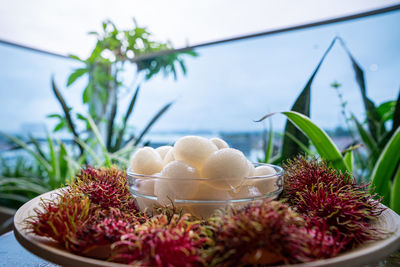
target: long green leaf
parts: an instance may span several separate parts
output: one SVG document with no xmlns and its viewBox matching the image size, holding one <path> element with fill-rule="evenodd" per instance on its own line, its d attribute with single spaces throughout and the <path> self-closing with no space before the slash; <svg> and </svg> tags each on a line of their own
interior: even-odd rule
<svg viewBox="0 0 400 267">
<path fill-rule="evenodd" d="M 107 126 L 106 145 L 107 151 L 113 150 L 112 147 L 112 142 L 114 134 L 114 124 L 117 112 L 117 106 L 118 108 L 117 101 L 117 93 L 116 88 L 112 89 L 114 90 L 113 93 L 110 98 L 112 98 L 111 113 L 110 111 L 109 117 L 107 121 Z M 111 92 L 108 93 L 111 94 Z"/>
<path fill-rule="evenodd" d="M 46 185 L 41 185 L 31 179 L 27 179 L 20 177 L 18 178 L 0 178 L 0 191 L 5 191 L 11 186 L 13 186 L 22 190 L 28 191 L 36 193 L 41 194 L 50 190 L 51 188 Z"/>
<path fill-rule="evenodd" d="M 75 138 L 79 138 L 79 136 L 77 132 L 70 113 L 70 110 L 65 100 L 60 91 L 55 83 L 54 77 L 52 77 L 51 81 L 52 85 L 52 89 L 55 95 L 63 110 L 65 117 L 66 120 L 68 124 L 68 126 L 72 133 Z M 83 149 L 78 143 L 78 147 L 82 155 L 83 152 Z"/>
<path fill-rule="evenodd" d="M 392 130 L 393 134 L 395 130 L 399 127 L 400 127 L 400 89 L 399 92 L 395 108 L 393 116 L 393 121 Z"/>
<path fill-rule="evenodd" d="M 285 112 L 278 112 L 283 114 L 300 130 L 309 138 L 315 147 L 320 156 L 324 159 L 331 163 L 333 167 L 344 172 L 349 170 L 338 148 L 325 131 L 320 128 L 315 124 L 306 116 L 300 113 L 292 111 Z M 277 113 L 271 113 L 266 115 L 257 121 L 261 121 Z"/>
<path fill-rule="evenodd" d="M 366 146 L 370 153 L 377 150 L 377 145 L 375 141 L 369 133 L 365 130 L 361 124 L 353 114 L 351 118 L 353 120 L 356 126 L 358 132 L 363 142 Z"/>
<path fill-rule="evenodd" d="M 393 183 L 392 187 L 391 196 L 390 208 L 400 215 L 400 167 L 398 167 Z"/>
<path fill-rule="evenodd" d="M 156 114 L 150 121 L 135 141 L 134 146 L 137 146 L 141 141 L 144 136 L 150 129 L 155 122 L 170 108 L 173 103 L 174 102 L 171 102 L 167 104 L 156 113 Z"/>
<path fill-rule="evenodd" d="M 395 172 L 398 167 L 400 163 L 400 128 L 398 128 L 383 150 L 374 168 L 371 176 L 372 184 L 372 189 L 378 194 L 384 198 L 383 203 L 388 206 L 390 199 L 390 185 L 391 181 L 395 174 Z"/>
<path fill-rule="evenodd" d="M 120 131 L 119 131 L 115 146 L 115 150 L 121 149 L 120 148 L 122 144 L 123 138 L 123 137 L 125 133 L 127 124 L 127 122 L 132 113 L 134 109 L 135 105 L 140 89 L 140 85 L 138 85 L 132 98 L 129 105 L 125 115 L 123 119 L 123 125 Z"/>
<path fill-rule="evenodd" d="M 52 168 L 50 164 L 46 161 L 46 159 L 41 156 L 41 155 L 30 148 L 29 147 L 25 142 L 16 137 L 9 135 L 6 134 L 2 132 L 0 132 L 0 134 L 12 141 L 34 157 L 48 172 L 52 172 Z"/>
<path fill-rule="evenodd" d="M 46 159 L 46 156 L 40 147 L 40 145 L 38 141 L 30 134 L 28 136 L 30 141 L 34 146 L 36 150 L 36 152 L 42 156 L 42 157 Z"/>
<path fill-rule="evenodd" d="M 353 154 L 353 150 L 351 150 L 345 153 L 347 154 L 344 155 L 344 159 L 348 168 L 349 172 L 352 173 L 353 171 L 354 159 Z"/>
<path fill-rule="evenodd" d="M 108 153 L 98 128 L 95 123 L 92 117 L 91 117 L 89 113 L 87 118 L 92 130 L 95 135 L 97 141 L 101 148 L 105 162 L 105 166 L 110 167 L 111 167 L 111 162 Z"/>
<path fill-rule="evenodd" d="M 54 145 L 53 141 L 50 135 L 51 134 L 47 134 L 47 141 L 49 149 L 50 155 L 50 163 L 52 167 L 52 171 L 49 176 L 50 182 L 53 188 L 56 188 L 58 183 L 60 179 L 59 164 L 58 160 L 56 156 Z"/>
<path fill-rule="evenodd" d="M 95 162 L 97 166 L 101 166 L 103 162 L 102 161 L 98 156 L 96 152 L 89 146 L 83 141 L 80 139 L 76 139 L 75 141 L 81 145 L 88 154 L 92 157 Z"/>
<path fill-rule="evenodd" d="M 21 195 L 10 193 L 0 193 L 0 199 L 9 200 L 18 201 L 22 203 L 24 203 L 30 200 L 30 198 Z"/>
<path fill-rule="evenodd" d="M 309 117 L 310 116 L 311 94 L 311 87 L 315 77 L 327 55 L 335 43 L 337 38 L 334 38 L 327 49 L 324 53 L 317 66 L 309 79 L 306 84 L 304 88 L 296 100 L 290 111 L 293 111 L 301 113 Z M 292 122 L 287 121 L 285 127 L 285 133 L 282 146 L 282 150 L 281 154 L 283 159 L 291 158 L 296 155 L 300 153 L 302 149 L 290 136 L 295 137 L 301 143 L 308 146 L 309 142 L 308 138 L 291 123 Z"/>
<path fill-rule="evenodd" d="M 351 61 L 353 69 L 355 74 L 356 80 L 361 92 L 363 102 L 367 117 L 367 121 L 370 132 L 375 141 L 378 141 L 379 136 L 379 132 L 383 130 L 378 128 L 379 123 L 381 119 L 377 111 L 374 103 L 368 98 L 367 93 L 364 75 L 364 72 L 347 47 L 342 39 L 338 38 L 342 47 L 343 47 Z"/>
<path fill-rule="evenodd" d="M 61 181 L 59 182 L 64 182 L 67 177 L 67 173 L 69 166 L 68 167 L 68 162 L 66 159 L 67 154 L 68 156 L 68 152 L 66 147 L 65 144 L 59 141 L 58 140 L 59 149 L 58 158 L 60 173 Z"/>
<path fill-rule="evenodd" d="M 269 131 L 268 140 L 265 147 L 264 148 L 265 157 L 264 158 L 264 163 L 268 163 L 272 155 L 273 149 L 273 141 L 274 137 L 273 132 L 272 120 L 269 120 Z M 264 141 L 265 143 L 265 140 Z"/>
<path fill-rule="evenodd" d="M 313 154 L 311 150 L 309 149 L 307 145 L 304 144 L 298 139 L 294 136 L 288 132 L 287 133 L 286 131 L 285 136 L 287 136 L 301 148 L 301 152 L 298 153 L 305 153 L 309 155 L 311 155 Z"/>
</svg>

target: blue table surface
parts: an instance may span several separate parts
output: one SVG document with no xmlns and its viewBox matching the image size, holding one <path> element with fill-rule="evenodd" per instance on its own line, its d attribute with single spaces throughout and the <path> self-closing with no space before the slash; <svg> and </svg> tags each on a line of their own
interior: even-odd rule
<svg viewBox="0 0 400 267">
<path fill-rule="evenodd" d="M 41 267 L 57 267 L 58 265 L 53 264 L 36 256 L 25 249 L 21 246 L 15 238 L 14 233 L 11 231 L 0 236 L 0 266 L 14 267 L 15 266 L 21 267 L 25 266 L 34 267 L 32 266 Z"/>
<path fill-rule="evenodd" d="M 15 238 L 13 231 L 7 233 L 0 236 L 0 266 L 15 267 L 13 266 L 46 267 L 58 267 L 58 265 L 53 264 L 36 256 L 25 249 L 21 246 Z M 400 251 L 397 251 L 384 260 L 378 263 L 369 265 L 367 266 L 371 267 L 400 267 Z"/>
</svg>

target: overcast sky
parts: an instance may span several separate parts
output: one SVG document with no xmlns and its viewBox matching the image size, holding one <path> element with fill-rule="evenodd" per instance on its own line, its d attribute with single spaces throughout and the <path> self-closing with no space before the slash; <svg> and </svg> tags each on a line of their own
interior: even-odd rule
<svg viewBox="0 0 400 267">
<path fill-rule="evenodd" d="M 159 40 L 169 39 L 178 47 L 183 46 L 188 43 L 193 44 L 272 29 L 287 26 L 350 14 L 399 3 L 399 0 L 268 0 L 204 0 L 200 1 L 170 0 L 135 1 L 131 0 L 66 0 L 62 1 L 46 0 L 0 0 L 0 38 L 59 53 L 66 54 L 71 53 L 86 56 L 93 46 L 93 37 L 88 37 L 87 32 L 99 29 L 102 21 L 109 18 L 122 28 L 132 27 L 132 16 L 142 25 L 148 26 Z"/>
<path fill-rule="evenodd" d="M 399 78 L 400 68 L 400 11 L 356 20 L 265 37 L 257 38 L 198 49 L 199 57 L 194 59 L 187 58 L 188 75 L 175 81 L 159 76 L 144 84 L 130 124 L 141 129 L 157 110 L 169 101 L 176 100 L 169 112 L 154 126 L 153 131 L 178 130 L 244 131 L 262 130 L 264 126 L 253 122 L 268 112 L 289 110 L 332 39 L 338 34 L 342 37 L 365 71 L 369 96 L 378 104 L 397 98 L 400 82 Z M 66 54 L 73 53 L 85 56 L 94 44 L 94 40 L 87 37 L 86 32 L 97 28 L 103 19 L 112 18 L 121 28 L 132 26 L 130 20 L 134 15 L 140 23 L 149 27 L 159 39 L 169 38 L 178 46 L 185 44 L 186 37 L 192 44 L 295 23 L 314 20 L 323 17 L 369 9 L 374 7 L 392 4 L 399 1 L 368 0 L 358 1 L 235 1 L 150 1 L 143 2 L 133 1 L 112 1 L 112 6 L 104 1 L 0 1 L 0 38 L 10 40 Z M 0 44 L 0 130 L 14 132 L 27 131 L 26 125 L 45 123 L 50 126 L 53 121 L 45 118 L 47 114 L 62 112 L 50 89 L 50 79 L 53 74 L 60 88 L 75 111 L 84 111 L 81 101 L 82 90 L 85 86 L 85 80 L 81 80 L 70 89 L 65 86 L 68 75 L 80 65 L 69 59 L 61 59 Z M 329 86 L 335 79 L 343 85 L 341 89 L 349 111 L 362 118 L 363 110 L 360 95 L 349 60 L 341 47 L 335 46 L 322 67 L 313 85 L 312 106 L 312 119 L 321 127 L 330 128 L 345 124 L 340 112 L 340 104 L 336 94 Z M 123 114 L 133 90 L 120 95 L 119 116 Z M 275 129 L 281 129 L 284 121 L 281 116 L 274 124 Z M 134 75 L 128 75 L 127 85 Z"/>
</svg>

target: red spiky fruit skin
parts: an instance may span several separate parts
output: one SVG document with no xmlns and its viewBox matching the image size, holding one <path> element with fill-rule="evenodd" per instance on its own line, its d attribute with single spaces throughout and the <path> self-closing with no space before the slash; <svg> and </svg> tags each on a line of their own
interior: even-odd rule
<svg viewBox="0 0 400 267">
<path fill-rule="evenodd" d="M 233 210 L 232 213 L 213 218 L 210 222 L 214 229 L 215 233 L 213 238 L 215 241 L 215 246 L 210 248 L 210 265 L 221 266 L 241 266 L 258 263 L 258 264 L 287 263 L 296 258 L 295 254 L 299 253 L 303 249 L 299 243 L 291 243 L 290 240 L 296 240 L 310 236 L 304 229 L 305 221 L 287 205 L 276 201 L 267 200 L 259 203 L 255 203 L 246 207 L 242 210 Z M 269 257 L 270 262 L 266 262 L 262 259 L 264 254 L 274 255 Z"/>
<path fill-rule="evenodd" d="M 285 181 L 284 186 L 285 196 L 288 202 L 307 218 L 311 227 L 318 227 L 321 225 L 326 225 L 324 231 L 342 241 L 341 250 L 348 249 L 370 240 L 382 239 L 382 231 L 373 227 L 371 223 L 377 217 L 381 214 L 384 209 L 380 204 L 379 200 L 374 199 L 375 195 L 369 194 L 367 190 L 368 185 L 357 185 L 355 179 L 348 174 L 344 174 L 333 169 L 325 162 L 314 159 L 308 161 L 303 157 L 298 157 L 284 165 L 285 173 Z M 331 256 L 331 253 L 327 253 L 326 257 Z"/>
<path fill-rule="evenodd" d="M 75 246 L 76 233 L 82 228 L 85 227 L 90 218 L 89 212 L 90 208 L 90 201 L 87 197 L 67 194 L 65 191 L 60 193 L 56 199 L 50 200 L 44 200 L 40 203 L 41 209 L 35 209 L 35 216 L 30 217 L 27 221 L 27 229 L 40 236 L 48 237 L 53 239 L 68 250 L 74 250 Z"/>
<path fill-rule="evenodd" d="M 113 256 L 109 259 L 112 261 L 129 264 L 138 264 L 141 266 L 183 266 L 187 267 L 194 266 L 204 266 L 204 261 L 201 255 L 201 250 L 204 245 L 210 241 L 206 236 L 202 234 L 202 226 L 194 222 L 190 222 L 188 216 L 184 214 L 181 218 L 176 214 L 170 219 L 165 215 L 157 215 L 147 222 L 137 227 L 133 233 L 122 236 L 121 241 L 114 243 L 112 247 Z"/>
<path fill-rule="evenodd" d="M 76 177 L 73 183 L 70 184 L 70 190 L 72 194 L 82 193 L 88 196 L 92 203 L 99 205 L 103 208 L 115 208 L 129 212 L 139 212 L 135 204 L 134 198 L 129 191 L 126 174 L 124 171 L 120 171 L 117 167 L 107 168 L 94 168 L 90 166 L 86 166 Z"/>
<path fill-rule="evenodd" d="M 57 198 L 53 200 L 45 200 L 41 202 L 42 209 L 35 209 L 36 215 L 28 220 L 28 228 L 38 235 L 52 238 L 69 251 L 79 254 L 98 258 L 107 259 L 110 255 L 110 248 L 111 244 L 119 240 L 122 235 L 132 232 L 135 225 L 145 222 L 148 218 L 143 214 L 139 213 L 134 203 L 133 197 L 129 192 L 125 173 L 115 168 L 93 168 L 88 166 L 77 175 L 76 180 L 58 194 Z"/>
</svg>

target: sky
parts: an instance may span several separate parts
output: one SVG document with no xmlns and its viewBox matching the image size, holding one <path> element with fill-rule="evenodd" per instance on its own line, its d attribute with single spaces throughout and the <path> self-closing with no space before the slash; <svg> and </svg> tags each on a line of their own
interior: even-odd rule
<svg viewBox="0 0 400 267">
<path fill-rule="evenodd" d="M 320 27 L 201 48 L 196 50 L 200 57 L 186 59 L 188 74 L 177 81 L 159 76 L 149 82 L 145 82 L 129 124 L 141 129 L 157 110 L 170 101 L 175 101 L 172 107 L 162 119 L 153 127 L 153 132 L 162 131 L 192 130 L 229 131 L 257 131 L 263 129 L 263 124 L 253 122 L 268 112 L 288 110 L 306 83 L 328 45 L 335 36 L 340 35 L 365 71 L 369 96 L 378 104 L 396 98 L 399 90 L 400 56 L 398 48 L 400 44 L 400 11 L 387 14 Z M 50 119 L 46 119 L 46 114 L 61 112 L 50 88 L 50 79 L 53 74 L 60 88 L 75 111 L 85 112 L 81 103 L 81 93 L 86 81 L 82 80 L 70 88 L 66 88 L 66 79 L 73 69 L 80 65 L 71 60 L 42 55 L 0 44 L 0 97 L 1 131 L 16 132 L 27 131 L 35 125 L 46 124 L 50 127 L 53 123 Z M 332 128 L 344 124 L 337 95 L 329 86 L 335 80 L 342 84 L 341 88 L 349 111 L 362 118 L 363 112 L 360 96 L 349 60 L 341 47 L 336 45 L 328 56 L 315 80 L 312 90 L 312 119 L 319 125 L 325 128 Z M 119 116 L 122 115 L 133 92 L 129 90 L 120 94 Z M 284 118 L 278 115 L 273 119 L 274 129 L 283 128 Z M 128 72 L 125 83 L 130 84 L 133 77 Z"/>
<path fill-rule="evenodd" d="M 110 19 L 123 28 L 132 26 L 132 18 L 135 17 L 139 24 L 146 26 L 161 40 L 170 39 L 177 48 L 190 44 L 194 44 L 257 32 L 351 14 L 400 3 L 399 0 L 255 0 L 204 0 L 200 1 L 172 0 L 133 1 L 129 0 L 70 0 L 66 1 L 42 0 L 0 0 L 0 38 L 63 54 L 76 54 L 85 57 L 93 47 L 93 37 L 88 36 L 87 32 L 100 29 L 102 20 Z"/>
</svg>

